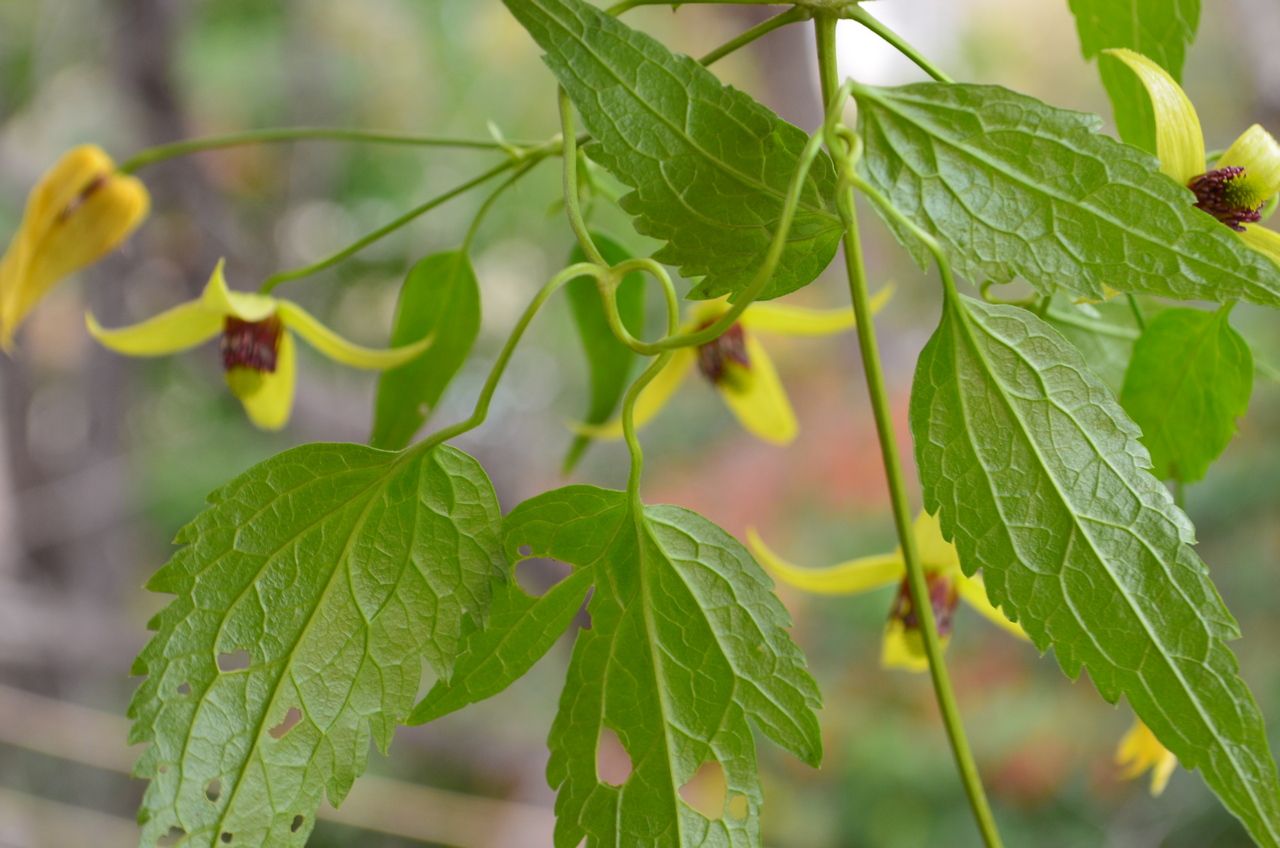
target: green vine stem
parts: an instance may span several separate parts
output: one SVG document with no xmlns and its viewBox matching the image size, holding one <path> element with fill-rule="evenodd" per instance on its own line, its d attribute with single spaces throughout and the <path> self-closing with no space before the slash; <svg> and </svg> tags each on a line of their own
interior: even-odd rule
<svg viewBox="0 0 1280 848">
<path fill-rule="evenodd" d="M 573 106 L 566 91 L 561 86 L 558 90 L 558 103 L 561 123 L 563 190 L 565 209 L 572 229 L 586 257 L 593 263 L 604 268 L 609 267 L 590 235 L 580 208 L 578 170 L 578 150 L 575 132 Z"/>
<path fill-rule="evenodd" d="M 485 200 L 478 209 L 468 230 L 460 249 L 462 253 L 469 253 L 481 226 L 486 217 L 498 199 L 521 179 L 542 160 L 527 161 L 523 164 L 506 180 L 495 189 Z"/>
<path fill-rule="evenodd" d="M 121 165 L 118 169 L 123 173 L 132 173 L 143 167 L 163 161 L 205 151 L 257 144 L 312 140 L 340 141 L 407 146 L 440 147 L 486 150 L 501 150 L 539 147 L 539 143 L 515 143 L 493 140 L 462 139 L 390 133 L 339 128 L 299 127 L 267 129 L 198 138 L 155 146 L 141 151 Z"/>
<path fill-rule="evenodd" d="M 702 65 L 708 67 L 772 31 L 792 23 L 806 21 L 813 17 L 813 11 L 799 6 L 795 6 L 790 9 L 764 21 L 702 57 L 699 61 Z"/>
<path fill-rule="evenodd" d="M 593 263 L 577 263 L 562 270 L 543 286 L 531 301 L 514 327 L 492 368 L 478 397 L 472 415 L 463 421 L 440 430 L 424 439 L 405 452 L 405 458 L 424 452 L 482 425 L 487 418 L 492 398 L 515 350 L 532 320 L 549 298 L 560 288 L 571 280 L 581 276 L 597 276 L 605 271 Z"/>
<path fill-rule="evenodd" d="M 909 59 L 936 81 L 946 83 L 953 83 L 954 79 L 941 70 L 919 51 L 900 36 L 866 11 L 861 5 L 856 4 L 845 8 L 842 17 L 855 21 L 874 33 Z"/>
<path fill-rule="evenodd" d="M 913 608 L 918 617 L 935 693 L 957 766 L 979 829 L 988 848 L 1000 848 L 1001 842 L 964 729 L 938 635 L 927 580 L 916 542 L 905 477 L 895 435 L 889 399 L 877 343 L 857 221 L 853 187 L 860 182 L 848 154 L 856 152 L 848 140 L 834 131 L 847 95 L 839 89 L 835 47 L 836 17 L 821 14 L 815 21 L 822 91 L 828 107 L 827 134 L 832 155 L 841 163 L 842 188 L 837 199 L 845 225 L 845 258 L 863 363 L 879 439 L 897 531 L 906 567 Z M 955 291 L 949 268 L 940 252 L 936 254 L 950 293 Z"/>
</svg>

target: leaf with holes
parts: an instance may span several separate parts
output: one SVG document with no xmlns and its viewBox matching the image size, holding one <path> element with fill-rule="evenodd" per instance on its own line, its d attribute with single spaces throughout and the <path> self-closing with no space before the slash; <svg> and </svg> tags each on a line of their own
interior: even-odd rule
<svg viewBox="0 0 1280 848">
<path fill-rule="evenodd" d="M 556 839 L 557 848 L 575 848 L 585 837 L 588 846 L 642 845 L 671 848 L 760 845 L 758 813 L 762 799 L 757 773 L 752 723 L 777 743 L 815 767 L 822 756 L 816 709 L 820 703 L 816 686 L 805 670 L 803 657 L 784 629 L 791 624 L 766 575 L 741 545 L 722 530 L 694 513 L 672 506 L 633 506 L 625 493 L 573 485 L 524 502 L 505 519 L 507 557 L 553 557 L 590 574 L 595 587 L 589 606 L 592 627 L 579 633 L 550 741 L 549 782 L 558 789 Z M 680 792 L 704 763 L 715 762 L 724 772 L 728 792 L 718 818 L 699 813 L 682 800 Z M 621 787 L 606 783 L 598 776 L 597 749 L 606 730 L 615 732 L 634 768 Z"/>
<path fill-rule="evenodd" d="M 808 137 L 744 93 L 725 85 L 691 58 L 673 54 L 662 44 L 582 0 L 503 0 L 546 53 L 546 61 L 579 110 L 595 141 L 583 150 L 634 191 L 621 198 L 622 209 L 635 216 L 636 231 L 668 243 L 654 258 L 679 267 L 684 277 L 705 277 L 689 296 L 700 299 L 741 292 L 754 278 L 772 241 L 801 152 Z M 815 279 L 834 258 L 843 229 L 834 202 L 836 178 L 833 165 L 825 153 L 817 158 L 808 176 L 781 260 L 762 298 L 774 298 L 803 287 Z"/>
<path fill-rule="evenodd" d="M 1180 81 L 1187 48 L 1195 39 L 1201 8 L 1201 0 L 1070 0 L 1069 6 L 1075 17 L 1083 55 L 1087 60 L 1099 56 L 1099 71 L 1114 108 L 1115 119 L 1122 139 L 1155 155 L 1156 151 L 1154 118 L 1148 95 L 1137 77 L 1116 58 L 1100 54 L 1103 49 L 1128 48 L 1143 54 L 1164 68 L 1176 81 Z"/>
<path fill-rule="evenodd" d="M 402 366 L 384 371 L 379 381 L 371 445 L 396 451 L 409 444 L 439 401 L 445 390 L 464 363 L 479 333 L 481 322 L 481 298 L 478 284 L 467 253 L 459 250 L 435 254 L 422 259 L 411 269 L 401 290 L 390 343 L 394 347 L 411 344 L 434 334 L 434 339 L 427 353 Z"/>
<path fill-rule="evenodd" d="M 920 356 L 909 412 L 926 509 L 938 513 L 944 534 L 956 544 L 966 574 L 982 571 L 990 600 L 1019 621 L 1042 652 L 1052 647 L 1065 672 L 1074 679 L 1086 665 L 1099 693 L 1113 703 L 1123 694 L 1157 737 L 1188 768 L 1200 768 L 1205 780 L 1262 846 L 1280 846 L 1280 786 L 1261 715 L 1225 642 L 1240 634 L 1193 549 L 1193 528 L 1159 481 L 1147 471 L 1149 456 L 1137 439 L 1140 434 L 1109 391 L 1060 336 L 1029 311 L 950 296 L 939 328 Z"/>
<path fill-rule="evenodd" d="M 1239 298 L 1267 306 L 1280 306 L 1280 268 L 1211 216 L 1193 207 L 1195 195 L 1158 171 L 1158 161 L 1142 151 L 1097 133 L 1102 123 L 1097 117 L 1055 108 L 1035 99 L 997 86 L 921 83 L 897 88 L 855 87 L 865 151 L 859 166 L 864 177 L 918 225 L 937 238 L 956 269 L 976 282 L 984 276 L 1005 283 L 1019 275 L 1045 295 L 1061 287 L 1099 300 L 1106 286 L 1127 292 L 1220 302 Z M 927 258 L 918 241 L 895 222 L 889 223 L 901 241 L 923 265 Z"/>
<path fill-rule="evenodd" d="M 1162 479 L 1175 479 L 1188 483 L 1202 479 L 1213 461 L 1222 453 L 1237 430 L 1236 419 L 1245 415 L 1252 390 L 1254 371 L 1252 355 L 1247 343 L 1229 326 L 1230 304 L 1212 312 L 1182 308 L 1166 310 L 1153 320 L 1136 344 L 1120 398 L 1122 405 L 1142 431 L 1142 441 L 1150 453 L 1153 472 Z"/>
<path fill-rule="evenodd" d="M 151 781 L 140 814 L 144 847 L 177 828 L 190 846 L 303 846 L 324 792 L 337 805 L 366 767 L 371 738 L 385 752 L 398 718 L 411 711 L 425 657 L 442 677 L 448 675 L 458 649 L 464 614 L 484 615 L 494 579 L 501 579 L 500 510 L 487 476 L 473 459 L 447 446 L 395 455 L 356 445 L 317 445 L 295 448 L 256 466 L 210 496 L 211 505 L 177 537 L 184 546 L 147 584 L 151 591 L 178 595 L 151 623 L 158 632 L 135 663 L 134 672 L 147 675 L 131 703 L 131 742 L 150 742 L 134 772 Z M 220 656 L 246 653 L 247 667 L 219 662 Z"/>
<path fill-rule="evenodd" d="M 588 424 L 602 424 L 611 417 L 629 384 L 636 355 L 616 338 L 609 326 L 599 290 L 593 277 L 581 277 L 567 283 L 566 292 L 590 371 L 590 407 L 583 421 Z M 643 273 L 636 272 L 626 276 L 619 284 L 616 293 L 617 308 L 623 324 L 634 337 L 642 337 L 645 320 L 645 290 Z M 594 234 L 593 239 L 605 260 L 613 266 L 633 257 L 624 247 L 608 237 Z M 592 441 L 589 436 L 579 435 L 573 441 L 562 466 L 562 474 L 569 475 Z M 585 262 L 587 258 L 579 245 L 574 247 L 569 264 Z"/>
</svg>

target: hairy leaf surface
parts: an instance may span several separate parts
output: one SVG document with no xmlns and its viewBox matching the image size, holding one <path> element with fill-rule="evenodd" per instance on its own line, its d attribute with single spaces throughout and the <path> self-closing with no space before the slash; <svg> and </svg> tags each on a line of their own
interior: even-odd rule
<svg viewBox="0 0 1280 848">
<path fill-rule="evenodd" d="M 1236 419 L 1245 415 L 1252 390 L 1254 371 L 1252 355 L 1247 343 L 1230 327 L 1228 306 L 1213 312 L 1182 308 L 1166 310 L 1153 320 L 1136 344 L 1121 396 L 1121 404 L 1143 433 L 1141 440 L 1150 453 L 1153 473 L 1161 479 L 1175 479 L 1189 483 L 1202 479 L 1211 463 L 1222 453 L 1237 430 Z"/>
<path fill-rule="evenodd" d="M 595 140 L 584 151 L 633 190 L 622 199 L 622 209 L 635 216 L 636 231 L 668 243 L 654 258 L 679 267 L 684 277 L 704 277 L 690 297 L 710 298 L 742 291 L 756 274 L 775 234 L 790 182 L 808 137 L 744 93 L 721 84 L 714 75 L 689 57 L 673 54 L 664 45 L 581 0 L 503 0 L 546 53 L 546 61 L 572 99 Z M 843 231 L 834 203 L 835 173 L 829 157 L 822 153 L 811 169 L 780 263 L 762 298 L 774 298 L 807 285 L 830 263 Z"/>
<path fill-rule="evenodd" d="M 1099 692 L 1112 703 L 1124 694 L 1136 712 L 1186 768 L 1200 768 L 1207 783 L 1263 846 L 1280 846 L 1280 786 L 1260 713 L 1225 642 L 1240 634 L 1193 549 L 1193 528 L 1160 482 L 1148 472 L 1148 454 L 1137 439 L 1140 434 L 1108 390 L 1061 337 L 1029 311 L 951 297 L 939 328 L 920 357 L 911 404 L 911 424 L 927 510 L 938 513 L 944 534 L 955 542 L 966 574 L 981 568 L 991 601 L 1020 622 L 1042 652 L 1052 646 L 1066 674 L 1075 678 L 1086 665 Z"/>
<path fill-rule="evenodd" d="M 143 847 L 179 827 L 192 847 L 305 845 L 323 792 L 337 805 L 366 767 L 371 737 L 385 752 L 397 721 L 413 707 L 424 657 L 446 677 L 456 655 L 465 612 L 481 616 L 489 602 L 491 580 L 501 579 L 500 513 L 490 482 L 475 460 L 449 447 L 400 455 L 360 446 L 316 444 L 293 449 L 253 468 L 210 496 L 211 506 L 178 535 L 183 547 L 148 583 L 149 590 L 178 595 L 151 623 L 158 632 L 136 661 L 134 672 L 147 675 L 131 702 L 132 742 L 151 742 L 134 771 L 151 781 L 141 810 Z M 234 668 L 227 659 L 247 650 L 248 667 Z"/>
<path fill-rule="evenodd" d="M 816 710 L 820 695 L 786 629 L 791 623 L 762 569 L 736 540 L 698 515 L 673 506 L 633 507 L 624 493 L 576 485 L 542 495 L 518 506 L 506 519 L 508 557 L 554 557 L 590 574 L 595 587 L 589 606 L 592 628 L 579 633 L 550 741 L 549 782 L 558 790 L 556 840 L 557 848 L 575 848 L 585 837 L 588 847 L 634 845 L 665 847 L 760 846 L 758 816 L 761 800 L 751 723 L 780 745 L 814 766 L 822 756 Z M 723 816 L 711 820 L 687 806 L 678 793 L 705 762 L 719 762 L 726 777 L 727 794 Z M 620 787 L 603 782 L 597 774 L 597 749 L 604 729 L 615 731 L 632 762 L 632 773 Z"/>
<path fill-rule="evenodd" d="M 583 277 L 568 282 L 566 293 L 587 359 L 590 376 L 590 406 L 583 421 L 588 424 L 600 424 L 610 419 L 628 387 L 636 355 L 616 338 L 609 326 L 599 290 L 593 278 Z M 623 324 L 634 337 L 642 337 L 645 320 L 645 291 L 643 273 L 636 272 L 626 276 L 619 284 L 616 294 L 618 311 Z M 594 233 L 593 239 L 605 260 L 613 266 L 631 258 L 630 253 L 616 241 Z M 572 471 L 592 440 L 587 436 L 579 435 L 573 442 L 563 464 L 562 472 L 567 475 Z M 570 264 L 585 262 L 586 257 L 580 246 L 575 246 L 570 257 Z"/>
<path fill-rule="evenodd" d="M 1219 302 L 1238 298 L 1269 306 L 1280 306 L 1280 269 L 1217 220 L 1194 207 L 1194 195 L 1160 172 L 1154 157 L 1100 134 L 1098 117 L 1055 108 L 1035 99 L 997 86 L 921 83 L 893 89 L 858 87 L 859 121 L 866 148 L 860 167 L 865 178 L 888 196 L 895 206 L 939 240 L 955 268 L 976 282 L 985 277 L 1006 283 L 1018 275 L 1046 295 L 1059 287 L 1100 300 L 1104 284 L 1121 291 Z M 925 262 L 918 241 L 891 223 L 903 244 Z"/>
<path fill-rule="evenodd" d="M 1156 150 L 1154 119 L 1148 95 L 1135 74 L 1112 56 L 1099 55 L 1102 50 L 1113 48 L 1128 48 L 1143 54 L 1164 68 L 1175 80 L 1180 81 L 1187 48 L 1195 39 L 1201 8 L 1201 0 L 1070 0 L 1070 8 L 1075 17 L 1083 54 L 1087 60 L 1099 56 L 1099 71 L 1114 108 L 1116 123 L 1122 140 L 1155 154 Z"/>
<path fill-rule="evenodd" d="M 481 301 L 479 287 L 469 258 L 464 251 L 450 251 L 426 257 L 412 268 L 401 291 L 391 339 L 392 347 L 414 343 L 435 333 L 435 339 L 426 353 L 407 364 L 384 372 L 380 377 L 371 444 L 375 447 L 397 451 L 409 444 L 464 363 L 479 333 L 481 322 Z"/>
</svg>

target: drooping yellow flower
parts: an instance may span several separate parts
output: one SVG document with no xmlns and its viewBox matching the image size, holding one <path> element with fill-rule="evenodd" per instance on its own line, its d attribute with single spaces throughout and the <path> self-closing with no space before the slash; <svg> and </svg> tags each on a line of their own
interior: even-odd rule
<svg viewBox="0 0 1280 848">
<path fill-rule="evenodd" d="M 775 303 L 754 303 L 745 309 L 737 323 L 718 338 L 697 348 L 678 348 L 667 365 L 637 397 L 633 419 L 637 429 L 648 423 L 662 410 L 695 366 L 716 387 L 727 405 L 747 431 L 767 442 L 784 445 L 793 441 L 799 429 L 795 414 L 771 358 L 754 334 L 759 332 L 793 336 L 825 336 L 855 328 L 855 316 L 852 308 L 816 310 Z M 694 332 L 712 324 L 730 308 L 725 298 L 698 304 L 680 325 L 680 333 Z M 574 424 L 577 433 L 601 439 L 620 439 L 623 435 L 620 417 L 600 425 Z M 887 286 L 872 299 L 872 313 L 878 312 L 892 295 L 892 286 Z"/>
<path fill-rule="evenodd" d="M 30 311 L 61 278 L 96 261 L 120 245 L 144 219 L 150 207 L 149 193 L 137 178 L 117 172 L 111 158 L 97 146 L 85 145 L 70 150 L 43 176 L 30 193 L 22 220 L 0 264 L 0 347 L 11 352 L 15 332 Z"/>
<path fill-rule="evenodd" d="M 1150 791 L 1152 796 L 1159 796 L 1164 790 L 1178 763 L 1177 757 L 1165 748 L 1145 724 L 1140 719 L 1135 719 L 1135 723 L 1122 739 L 1118 747 L 1115 760 L 1117 765 L 1122 768 L 1122 778 L 1135 779 L 1150 769 L 1151 773 Z"/>
<path fill-rule="evenodd" d="M 780 581 L 804 591 L 820 594 L 857 594 L 898 583 L 899 589 L 884 631 L 881 661 L 885 667 L 921 671 L 929 669 L 918 617 L 913 609 L 901 547 L 889 554 L 865 557 L 822 569 L 803 568 L 784 561 L 766 545 L 753 528 L 748 528 L 748 542 L 757 559 Z M 945 646 L 950 636 L 954 611 L 961 597 L 985 617 L 1017 637 L 1027 639 L 1025 632 L 990 603 L 980 576 L 968 577 L 963 573 L 955 547 L 944 539 L 937 518 L 921 511 L 912 528 L 925 572 L 938 631 Z"/>
<path fill-rule="evenodd" d="M 1183 90 L 1163 68 L 1141 54 L 1125 49 L 1104 50 L 1122 61 L 1135 72 L 1148 92 L 1155 116 L 1157 151 L 1162 171 L 1190 189 L 1197 196 L 1196 206 L 1238 232 L 1248 245 L 1280 263 L 1280 234 L 1260 226 L 1264 204 L 1280 191 L 1280 143 L 1257 123 L 1240 135 L 1211 169 L 1206 171 L 1206 152 L 1203 134 L 1197 113 Z"/>
<path fill-rule="evenodd" d="M 116 330 L 103 329 L 91 313 L 85 316 L 90 333 L 108 348 L 130 356 L 162 356 L 195 347 L 221 334 L 220 351 L 228 385 L 241 400 L 252 423 L 265 430 L 278 430 L 287 424 L 292 408 L 296 379 L 296 355 L 293 331 L 326 356 L 350 366 L 369 369 L 386 369 L 403 365 L 420 355 L 431 343 L 431 337 L 396 349 L 372 350 L 344 340 L 295 303 L 265 295 L 230 291 L 223 275 L 223 262 L 219 262 L 200 298 L 178 306 L 138 324 Z"/>
</svg>

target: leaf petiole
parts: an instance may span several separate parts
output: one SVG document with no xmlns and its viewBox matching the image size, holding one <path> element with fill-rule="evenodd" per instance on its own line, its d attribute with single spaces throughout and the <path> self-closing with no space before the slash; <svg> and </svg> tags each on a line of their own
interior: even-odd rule
<svg viewBox="0 0 1280 848">
<path fill-rule="evenodd" d="M 917 49 L 899 35 L 869 13 L 859 3 L 844 8 L 841 17 L 855 21 L 867 28 L 896 49 L 936 81 L 946 83 L 952 83 L 956 81 L 940 69 Z"/>
</svg>

